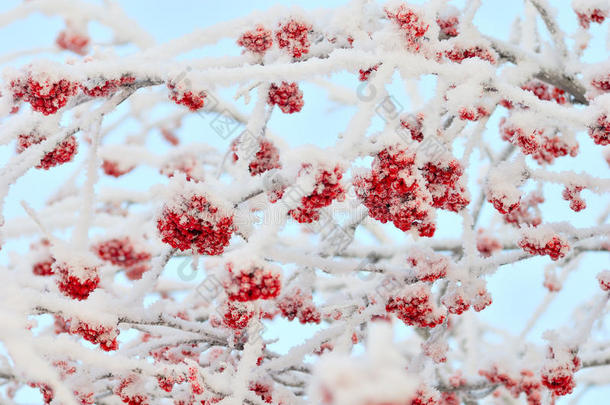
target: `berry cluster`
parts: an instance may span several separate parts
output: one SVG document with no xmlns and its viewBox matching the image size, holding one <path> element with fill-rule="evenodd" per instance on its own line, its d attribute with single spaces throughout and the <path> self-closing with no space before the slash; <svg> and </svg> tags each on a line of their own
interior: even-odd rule
<svg viewBox="0 0 610 405">
<path fill-rule="evenodd" d="M 465 189 L 460 180 L 464 170 L 458 160 L 452 160 L 447 162 L 428 162 L 421 168 L 421 172 L 426 181 L 426 186 L 432 197 L 432 207 L 439 208 L 454 212 L 458 212 L 465 208 L 470 202 Z"/>
<path fill-rule="evenodd" d="M 258 382 L 251 382 L 249 386 L 249 390 L 253 392 L 257 395 L 266 403 L 272 403 L 273 398 L 272 397 L 272 389 L 271 385 Z"/>
<path fill-rule="evenodd" d="M 554 101 L 558 104 L 562 105 L 567 103 L 565 91 L 556 87 L 542 82 L 537 80 L 533 80 L 520 87 L 524 90 L 530 91 L 536 95 L 540 100 L 547 101 Z"/>
<path fill-rule="evenodd" d="M 253 317 L 255 313 L 250 303 L 246 302 L 244 303 L 232 301 L 228 301 L 223 314 L 222 322 L 228 327 L 233 330 L 240 331 L 246 328 Z"/>
<path fill-rule="evenodd" d="M 584 188 L 583 186 L 578 186 L 575 185 L 571 186 L 566 186 L 562 193 L 562 196 L 564 200 L 570 201 L 569 207 L 574 211 L 578 212 L 586 208 L 586 202 L 581 198 L 580 193 Z"/>
<path fill-rule="evenodd" d="M 106 80 L 101 83 L 97 82 L 91 87 L 82 83 L 80 87 L 85 95 L 92 97 L 108 97 L 112 95 L 118 91 L 121 87 L 129 85 L 135 82 L 135 77 L 129 76 L 124 76 L 119 79 L 114 79 Z"/>
<path fill-rule="evenodd" d="M 194 155 L 187 153 L 176 156 L 171 156 L 160 168 L 160 173 L 170 178 L 174 177 L 176 172 L 185 174 L 187 181 L 203 181 L 203 172 L 201 169 L 201 164 L 197 158 Z"/>
<path fill-rule="evenodd" d="M 407 263 L 413 267 L 415 272 L 415 275 L 419 281 L 428 282 L 433 282 L 438 279 L 446 277 L 450 264 L 449 259 L 444 255 L 436 253 L 431 249 L 419 249 L 413 248 L 409 253 L 407 259 Z"/>
<path fill-rule="evenodd" d="M 241 35 L 237 41 L 238 45 L 243 47 L 247 50 L 253 53 L 259 54 L 263 54 L 271 47 L 273 43 L 273 39 L 272 32 L 268 30 L 261 25 L 257 25 L 255 29 L 250 31 L 247 31 Z"/>
<path fill-rule="evenodd" d="M 447 309 L 449 313 L 459 315 L 466 311 L 470 308 L 470 304 L 469 300 L 465 297 L 465 293 L 463 287 L 457 286 L 442 296 L 441 302 Z"/>
<path fill-rule="evenodd" d="M 580 359 L 576 355 L 574 351 L 563 348 L 554 348 L 549 347 L 549 352 L 545 363 L 541 370 L 541 378 L 542 384 L 546 387 L 556 396 L 562 396 L 572 393 L 575 386 L 574 374 L 580 367 L 581 363 Z"/>
<path fill-rule="evenodd" d="M 321 322 L 321 314 L 317 309 L 313 303 L 311 293 L 303 293 L 300 288 L 296 287 L 280 298 L 277 302 L 278 307 L 284 317 L 291 321 L 297 317 L 301 324 L 311 323 L 315 323 L 317 324 Z"/>
<path fill-rule="evenodd" d="M 33 388 L 38 388 L 43 397 L 43 400 L 45 404 L 50 404 L 53 400 L 54 396 L 54 392 L 52 388 L 48 385 L 44 383 L 38 382 L 32 382 L 28 384 L 28 385 Z"/>
<path fill-rule="evenodd" d="M 459 34 L 458 30 L 459 20 L 457 16 L 450 16 L 445 18 L 437 17 L 436 21 L 440 29 L 441 35 L 447 38 L 455 37 Z"/>
<path fill-rule="evenodd" d="M 308 38 L 309 32 L 313 27 L 309 24 L 292 19 L 279 27 L 275 34 L 276 39 L 280 48 L 285 49 L 292 54 L 294 58 L 299 58 L 308 53 L 310 45 L 309 36 Z"/>
<path fill-rule="evenodd" d="M 108 160 L 104 160 L 102 164 L 102 168 L 105 174 L 110 176 L 117 177 L 117 178 L 132 171 L 135 168 L 132 166 L 122 166 L 119 162 Z"/>
<path fill-rule="evenodd" d="M 275 83 L 271 84 L 268 95 L 268 105 L 277 105 L 283 113 L 290 114 L 301 111 L 304 105 L 303 94 L 295 82 L 290 83 L 282 82 L 279 86 Z"/>
<path fill-rule="evenodd" d="M 252 266 L 235 272 L 233 263 L 227 263 L 227 269 L 230 275 L 230 281 L 224 285 L 229 300 L 244 302 L 261 299 L 265 300 L 274 298 L 278 296 L 280 292 L 280 276 L 271 270 L 265 269 L 259 266 Z"/>
<path fill-rule="evenodd" d="M 477 106 L 476 108 L 468 107 L 464 107 L 460 109 L 458 113 L 461 120 L 477 121 L 481 119 L 490 115 L 490 112 L 485 108 L 481 106 Z"/>
<path fill-rule="evenodd" d="M 610 270 L 604 270 L 597 274 L 597 279 L 599 283 L 600 287 L 603 291 L 610 291 Z"/>
<path fill-rule="evenodd" d="M 265 138 L 260 138 L 257 142 L 259 148 L 248 166 L 251 176 L 255 176 L 277 168 L 281 168 L 279 153 L 279 151 L 275 145 L 269 140 Z M 239 139 L 238 137 L 231 145 L 232 157 L 234 162 L 239 160 L 237 153 L 237 143 Z"/>
<path fill-rule="evenodd" d="M 148 399 L 145 394 L 140 393 L 136 386 L 140 385 L 141 381 L 139 376 L 135 375 L 131 375 L 126 378 L 121 380 L 121 381 L 114 391 L 115 394 L 120 397 L 121 401 L 129 405 L 149 405 Z"/>
<path fill-rule="evenodd" d="M 116 339 L 119 334 L 119 330 L 114 326 L 91 325 L 83 321 L 80 321 L 76 319 L 71 319 L 69 322 L 70 326 L 69 331 L 70 334 L 77 334 L 81 336 L 86 340 L 94 344 L 99 344 L 101 349 L 105 351 L 113 351 L 118 349 L 118 343 Z"/>
<path fill-rule="evenodd" d="M 518 376 L 512 375 L 506 371 L 501 371 L 496 364 L 489 370 L 479 370 L 479 374 L 487 379 L 490 383 L 495 384 L 502 385 L 514 398 L 518 398 L 521 393 L 525 394 L 528 405 L 542 405 L 542 383 L 537 379 L 532 371 L 525 369 L 520 372 Z"/>
<path fill-rule="evenodd" d="M 36 253 L 36 259 L 33 266 L 32 271 L 34 275 L 41 276 L 49 276 L 54 274 L 52 266 L 55 261 L 50 252 L 50 242 L 46 239 L 42 239 L 40 242 L 31 244 L 30 249 Z"/>
<path fill-rule="evenodd" d="M 444 54 L 445 57 L 453 62 L 460 63 L 466 59 L 473 58 L 477 58 L 488 61 L 493 64 L 496 62 L 497 58 L 496 54 L 491 50 L 487 48 L 480 46 L 474 46 L 465 48 L 460 46 L 454 46 L 453 48 L 445 51 Z"/>
<path fill-rule="evenodd" d="M 101 259 L 109 262 L 117 266 L 128 268 L 142 263 L 142 262 L 150 260 L 151 254 L 145 251 L 137 251 L 133 243 L 128 236 L 123 238 L 113 238 L 99 243 L 93 247 L 94 250 Z"/>
<path fill-rule="evenodd" d="M 369 211 L 370 216 L 384 223 L 391 221 L 395 226 L 403 231 L 407 231 L 413 228 L 417 229 L 420 236 L 432 237 L 435 231 L 432 208 L 433 201 L 430 193 L 426 190 L 423 178 L 418 175 L 415 165 L 415 154 L 406 150 L 402 150 L 395 147 L 388 147 L 379 152 L 373 161 L 372 170 L 368 176 L 357 176 L 353 183 L 357 194 Z"/>
<path fill-rule="evenodd" d="M 45 154 L 36 168 L 42 168 L 46 170 L 52 167 L 71 161 L 76 154 L 77 153 L 78 145 L 74 136 L 69 136 L 62 141 L 51 151 Z M 46 140 L 46 136 L 35 133 L 31 133 L 29 134 L 19 134 L 17 142 L 17 153 L 21 153 L 34 144 L 39 144 L 45 140 Z"/>
<path fill-rule="evenodd" d="M 400 121 L 402 127 L 409 132 L 410 135 L 413 140 L 418 142 L 422 142 L 424 137 L 423 134 L 423 125 L 424 113 L 419 113 L 417 114 L 410 114 L 401 118 Z"/>
<path fill-rule="evenodd" d="M 67 28 L 59 33 L 56 39 L 56 44 L 62 49 L 66 50 L 71 51 L 79 55 L 85 55 L 88 50 L 88 46 L 90 42 L 90 38 L 86 35 L 69 28 Z"/>
<path fill-rule="evenodd" d="M 606 92 L 610 91 L 610 74 L 606 74 L 608 75 L 599 76 L 591 80 L 591 85 L 596 89 L 603 92 Z"/>
<path fill-rule="evenodd" d="M 71 97 L 77 94 L 79 84 L 66 79 L 34 78 L 30 72 L 26 79 L 16 79 L 11 82 L 11 86 L 13 94 L 13 99 L 16 101 L 22 100 L 31 104 L 33 110 L 40 112 L 45 115 L 53 114 L 66 105 Z"/>
<path fill-rule="evenodd" d="M 542 130 L 532 130 L 528 131 L 521 128 L 510 123 L 506 118 L 502 118 L 500 122 L 500 131 L 503 139 L 519 147 L 524 155 L 531 155 L 540 149 L 540 139 L 544 131 Z"/>
<path fill-rule="evenodd" d="M 541 212 L 538 205 L 545 201 L 541 192 L 531 192 L 521 200 L 517 207 L 504 215 L 504 222 L 518 227 L 521 225 L 527 225 L 535 227 L 542 223 Z"/>
<path fill-rule="evenodd" d="M 473 308 L 476 312 L 480 312 L 492 303 L 492 298 L 489 292 L 484 285 L 479 285 L 475 293 L 470 302 Z"/>
<path fill-rule="evenodd" d="M 445 321 L 446 316 L 433 302 L 429 286 L 423 283 L 418 282 L 405 288 L 400 295 L 395 296 L 391 296 L 386 304 L 386 311 L 389 313 L 396 313 L 398 318 L 408 325 L 415 325 L 419 327 L 427 327 L 434 328 Z"/>
<path fill-rule="evenodd" d="M 179 105 L 183 105 L 187 107 L 192 111 L 196 111 L 204 107 L 204 101 L 206 97 L 206 93 L 203 91 L 193 92 L 193 91 L 184 89 L 183 86 L 174 84 L 172 83 L 168 83 L 167 86 L 170 91 L 169 98 Z"/>
<path fill-rule="evenodd" d="M 404 31 L 406 40 L 409 48 L 416 51 L 421 47 L 421 39 L 425 34 L 429 27 L 429 24 L 425 23 L 419 14 L 402 3 L 396 10 L 385 10 L 388 18 L 397 24 L 402 31 Z"/>
<path fill-rule="evenodd" d="M 564 257 L 570 248 L 569 244 L 558 235 L 554 235 L 549 238 L 537 238 L 526 235 L 517 243 L 525 252 L 534 255 L 549 255 L 554 261 Z"/>
<path fill-rule="evenodd" d="M 164 374 L 157 376 L 158 384 L 160 388 L 168 393 L 172 391 L 175 384 L 180 384 L 186 381 L 186 376 L 174 373 L 167 373 L 169 374 Z"/>
<path fill-rule="evenodd" d="M 300 205 L 296 208 L 289 211 L 289 213 L 298 223 L 311 223 L 318 220 L 320 216 L 319 210 L 328 206 L 335 200 L 343 198 L 345 191 L 340 182 L 342 178 L 342 169 L 338 166 L 331 170 L 323 169 L 316 175 L 314 190 L 310 194 L 301 198 Z M 311 165 L 305 165 L 303 169 L 305 172 L 311 170 Z"/>
<path fill-rule="evenodd" d="M 57 277 L 57 284 L 60 291 L 66 295 L 74 299 L 79 300 L 87 299 L 90 294 L 97 288 L 100 281 L 99 275 L 96 267 L 73 266 L 64 262 L 59 263 L 55 261 L 52 268 Z"/>
<path fill-rule="evenodd" d="M 597 118 L 597 125 L 589 127 L 589 136 L 593 139 L 595 144 L 604 146 L 610 144 L 610 120 L 606 114 L 603 114 Z"/>
<path fill-rule="evenodd" d="M 377 71 L 380 65 L 380 63 L 379 63 L 375 65 L 364 70 L 365 69 L 360 69 L 359 72 L 359 80 L 363 82 L 368 80 L 373 71 Z"/>
<path fill-rule="evenodd" d="M 607 10 L 603 10 L 596 8 L 591 9 L 584 11 L 576 11 L 578 18 L 579 23 L 583 29 L 588 29 L 591 23 L 593 22 L 598 24 L 602 24 L 607 16 Z"/>
<path fill-rule="evenodd" d="M 502 245 L 499 240 L 482 231 L 480 228 L 477 236 L 476 245 L 478 252 L 484 257 L 490 257 L 493 253 L 502 249 Z"/>
<path fill-rule="evenodd" d="M 162 241 L 182 251 L 193 249 L 199 254 L 214 255 L 222 254 L 229 241 L 234 229 L 233 222 L 233 216 L 225 216 L 203 196 L 194 195 L 189 198 L 181 197 L 180 204 L 165 207 L 157 222 L 157 227 L 161 236 Z"/>
</svg>

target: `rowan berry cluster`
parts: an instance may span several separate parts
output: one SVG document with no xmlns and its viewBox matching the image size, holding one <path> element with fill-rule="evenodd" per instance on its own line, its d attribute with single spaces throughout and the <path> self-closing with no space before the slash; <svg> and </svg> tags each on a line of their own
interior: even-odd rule
<svg viewBox="0 0 610 405">
<path fill-rule="evenodd" d="M 137 250 L 136 247 L 129 237 L 123 237 L 106 240 L 95 245 L 93 249 L 100 259 L 129 270 L 140 266 L 151 259 L 152 255 L 148 252 L 144 250 Z"/>
<path fill-rule="evenodd" d="M 264 300 L 273 299 L 279 295 L 281 285 L 280 276 L 276 271 L 255 265 L 245 268 L 234 269 L 235 265 L 231 263 L 227 263 L 226 268 L 231 279 L 224 285 L 229 300 L 242 302 L 253 301 L 260 299 Z"/>
<path fill-rule="evenodd" d="M 167 206 L 163 210 L 157 221 L 157 227 L 163 241 L 173 247 L 183 251 L 192 249 L 200 254 L 213 255 L 222 254 L 229 241 L 234 229 L 233 216 L 224 214 L 203 195 L 193 195 L 189 197 L 179 196 L 179 203 Z"/>
<path fill-rule="evenodd" d="M 598 117 L 596 125 L 589 127 L 589 136 L 593 139 L 595 144 L 604 146 L 610 144 L 610 120 L 606 114 L 603 114 Z"/>
<path fill-rule="evenodd" d="M 281 168 L 280 157 L 278 148 L 269 140 L 265 138 L 261 138 L 257 140 L 259 148 L 252 158 L 248 166 L 251 176 L 255 176 L 277 168 Z M 234 162 L 238 161 L 239 159 L 237 152 L 238 147 L 237 144 L 240 138 L 237 138 L 231 145 L 232 157 Z"/>
<path fill-rule="evenodd" d="M 541 370 L 541 378 L 542 384 L 546 387 L 556 396 L 562 396 L 572 393 L 575 386 L 574 373 L 581 367 L 581 361 L 576 355 L 574 351 L 563 348 L 557 348 L 549 347 L 547 359 Z"/>
<path fill-rule="evenodd" d="M 72 318 L 69 322 L 70 327 L 68 332 L 71 334 L 77 334 L 81 336 L 86 340 L 94 344 L 99 344 L 100 348 L 105 351 L 113 351 L 118 349 L 118 345 L 117 338 L 119 334 L 119 330 L 115 326 L 91 325 L 84 321 Z"/>
<path fill-rule="evenodd" d="M 282 82 L 279 86 L 273 82 L 270 87 L 268 97 L 268 105 L 277 105 L 283 113 L 290 114 L 301 111 L 304 105 L 303 94 L 296 83 L 292 82 L 293 83 Z"/>
<path fill-rule="evenodd" d="M 421 39 L 425 34 L 429 27 L 429 26 L 415 10 L 411 9 L 402 3 L 397 9 L 392 10 L 386 9 L 385 11 L 388 18 L 398 25 L 400 29 L 404 32 L 407 43 L 409 48 L 416 51 L 421 47 Z"/>
<path fill-rule="evenodd" d="M 47 170 L 52 167 L 66 163 L 72 160 L 76 154 L 78 149 L 78 145 L 74 136 L 69 136 L 62 141 L 52 150 L 44 155 L 41 160 L 35 167 Z M 31 133 L 29 134 L 19 134 L 17 141 L 17 153 L 23 153 L 25 150 L 33 145 L 38 144 L 46 140 L 46 136 L 36 133 Z"/>
<path fill-rule="evenodd" d="M 237 44 L 243 47 L 247 50 L 254 53 L 261 54 L 265 53 L 273 44 L 273 36 L 271 31 L 265 28 L 261 25 L 257 25 L 255 29 L 250 31 L 247 31 L 240 36 L 237 42 Z"/>
<path fill-rule="evenodd" d="M 581 198 L 580 193 L 584 188 L 583 186 L 571 185 L 573 186 L 566 186 L 562 192 L 562 196 L 564 200 L 570 201 L 569 206 L 573 211 L 578 212 L 586 208 L 586 202 Z"/>
<path fill-rule="evenodd" d="M 336 199 L 340 199 L 344 198 L 345 190 L 340 182 L 343 175 L 342 169 L 338 166 L 331 169 L 320 168 L 316 176 L 314 189 L 310 194 L 301 198 L 300 203 L 298 207 L 289 211 L 289 213 L 298 223 L 311 223 L 320 219 L 320 209 L 329 206 Z M 310 165 L 305 165 L 302 172 L 310 172 L 314 168 Z"/>
<path fill-rule="evenodd" d="M 548 255 L 554 261 L 564 257 L 570 248 L 569 244 L 558 235 L 547 236 L 542 238 L 525 235 L 518 243 L 521 248 L 528 253 L 534 255 Z"/>
<path fill-rule="evenodd" d="M 592 23 L 602 24 L 607 16 L 607 10 L 603 10 L 598 8 L 591 9 L 582 11 L 576 10 L 576 15 L 577 13 L 579 23 L 583 29 L 588 29 Z"/>
<path fill-rule="evenodd" d="M 357 194 L 369 211 L 370 216 L 384 223 L 390 221 L 399 229 L 405 231 L 416 228 L 420 236 L 432 237 L 435 231 L 435 225 L 433 221 L 432 197 L 426 189 L 425 181 L 419 174 L 415 165 L 415 154 L 407 150 L 402 150 L 396 147 L 389 147 L 382 150 L 376 155 L 372 165 L 372 171 L 366 176 L 356 176 L 353 182 Z"/>
<path fill-rule="evenodd" d="M 74 265 L 64 262 L 54 262 L 52 269 L 57 278 L 56 282 L 60 291 L 71 298 L 78 300 L 83 300 L 88 298 L 90 294 L 97 288 L 100 281 L 97 267 Z"/>
<path fill-rule="evenodd" d="M 129 76 L 124 76 L 118 79 L 101 80 L 95 80 L 88 84 L 81 84 L 80 87 L 82 89 L 83 93 L 90 97 L 108 97 L 114 94 L 122 87 L 130 85 L 135 83 L 135 77 Z"/>
<path fill-rule="evenodd" d="M 311 293 L 305 293 L 300 288 L 296 287 L 278 299 L 277 306 L 281 312 L 282 316 L 290 320 L 297 318 L 301 324 L 311 323 L 315 323 L 317 324 L 321 322 L 321 314 L 313 303 Z"/>
<path fill-rule="evenodd" d="M 135 168 L 132 166 L 125 166 L 115 161 L 108 160 L 104 160 L 102 164 L 102 169 L 106 175 L 114 177 L 119 177 L 132 171 Z"/>
<path fill-rule="evenodd" d="M 532 371 L 527 369 L 522 370 L 518 375 L 500 369 L 497 365 L 493 365 L 490 370 L 479 370 L 479 374 L 487 379 L 491 383 L 503 386 L 514 398 L 518 398 L 522 393 L 525 394 L 528 405 L 542 405 L 542 383 L 537 379 Z"/>
<path fill-rule="evenodd" d="M 147 396 L 140 392 L 139 387 L 141 380 L 140 376 L 135 375 L 131 375 L 121 380 L 121 381 L 114 391 L 115 394 L 120 397 L 121 401 L 129 405 L 147 405 L 149 404 Z"/>
<path fill-rule="evenodd" d="M 309 52 L 310 42 L 309 37 L 309 33 L 312 29 L 311 25 L 304 22 L 292 19 L 287 22 L 280 25 L 278 30 L 275 33 L 275 37 L 280 48 L 280 49 L 284 49 L 291 53 L 294 58 L 300 58 Z"/>
<path fill-rule="evenodd" d="M 390 297 L 386 305 L 386 311 L 390 313 L 395 313 L 398 318 L 408 325 L 414 325 L 420 327 L 428 327 L 433 328 L 444 322 L 446 316 L 442 310 L 438 308 L 432 299 L 432 295 L 429 286 L 423 283 L 419 282 L 414 284 L 406 286 L 404 290 L 399 294 Z"/>
<path fill-rule="evenodd" d="M 68 28 L 59 33 L 56 39 L 56 44 L 62 49 L 70 51 L 75 53 L 79 55 L 85 55 L 88 50 L 88 46 L 90 42 L 90 38 L 85 34 L 79 32 L 75 30 Z"/>
<path fill-rule="evenodd" d="M 179 105 L 183 105 L 187 107 L 192 111 L 196 111 L 204 107 L 206 95 L 205 91 L 194 91 L 185 88 L 184 84 L 175 84 L 170 82 L 166 85 L 170 91 L 169 98 Z"/>
<path fill-rule="evenodd" d="M 79 88 L 79 84 L 63 78 L 59 79 L 47 77 L 43 74 L 37 75 L 29 71 L 25 78 L 19 78 L 12 81 L 11 86 L 14 102 L 22 101 L 29 102 L 33 110 L 40 112 L 45 115 L 54 114 L 68 103 L 69 99 L 77 94 Z"/>
</svg>

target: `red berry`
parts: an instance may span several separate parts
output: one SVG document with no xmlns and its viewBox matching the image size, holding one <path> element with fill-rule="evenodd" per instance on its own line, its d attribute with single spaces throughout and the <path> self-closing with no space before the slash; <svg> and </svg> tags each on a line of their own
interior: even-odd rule
<svg viewBox="0 0 610 405">
<path fill-rule="evenodd" d="M 318 220 L 320 216 L 319 212 L 321 208 L 327 207 L 336 199 L 342 199 L 344 195 L 344 190 L 340 182 L 342 178 L 342 169 L 338 166 L 331 170 L 321 169 L 316 178 L 316 182 L 312 193 L 301 198 L 300 205 L 296 208 L 288 212 L 298 223 L 311 223 Z M 305 165 L 303 169 L 307 172 L 311 170 L 311 165 Z"/>
<path fill-rule="evenodd" d="M 546 234 L 540 235 L 530 232 L 526 228 L 524 237 L 517 244 L 525 251 L 533 255 L 549 255 L 553 261 L 563 258 L 570 248 L 569 244 L 558 235 L 550 235 Z"/>
<path fill-rule="evenodd" d="M 66 295 L 74 299 L 81 300 L 87 299 L 91 292 L 95 290 L 99 284 L 100 280 L 96 267 L 70 265 L 70 264 L 63 262 L 53 264 L 53 270 L 57 276 L 57 283 L 60 291 Z"/>
<path fill-rule="evenodd" d="M 282 82 L 280 86 L 276 84 L 271 84 L 268 96 L 268 105 L 277 105 L 283 113 L 290 114 L 301 111 L 304 104 L 303 98 L 303 94 L 296 83 L 292 83 Z"/>
<path fill-rule="evenodd" d="M 142 262 L 150 260 L 151 254 L 145 251 L 137 251 L 133 243 L 128 237 L 110 239 L 96 244 L 93 248 L 94 250 L 101 259 L 109 262 L 117 266 L 126 267 L 131 267 Z"/>
<path fill-rule="evenodd" d="M 314 305 L 312 299 L 312 295 L 302 292 L 300 288 L 296 287 L 284 295 L 277 301 L 277 305 L 283 316 L 290 320 L 298 318 L 300 323 L 304 324 L 309 323 L 315 323 L 317 324 L 321 322 L 321 314 Z"/>
<path fill-rule="evenodd" d="M 309 24 L 292 19 L 279 27 L 275 34 L 280 49 L 285 49 L 292 54 L 294 58 L 299 58 L 308 53 L 309 52 L 310 42 L 308 37 L 309 31 L 313 28 Z"/>
<path fill-rule="evenodd" d="M 157 227 L 164 243 L 182 251 L 193 249 L 199 254 L 214 255 L 222 254 L 229 241 L 234 230 L 233 215 L 226 215 L 222 212 L 205 197 L 201 195 L 194 195 L 189 198 L 180 195 L 178 204 L 169 205 L 165 207 L 157 222 Z"/>
<path fill-rule="evenodd" d="M 70 326 L 69 333 L 73 334 L 77 334 L 81 336 L 86 340 L 94 344 L 99 344 L 101 349 L 105 351 L 113 351 L 118 349 L 118 343 L 116 339 L 119 334 L 119 330 L 114 326 L 92 325 L 74 318 L 70 322 Z"/>
<path fill-rule="evenodd" d="M 52 167 L 71 161 L 77 152 L 78 146 L 74 136 L 70 136 L 62 141 L 51 151 L 45 154 L 36 168 L 42 168 L 46 170 Z M 31 134 L 23 134 L 19 135 L 17 145 L 17 152 L 21 153 L 34 144 L 38 144 L 46 140 L 46 136 L 33 133 Z"/>
<path fill-rule="evenodd" d="M 172 83 L 168 83 L 167 86 L 170 91 L 169 97 L 177 104 L 186 106 L 192 111 L 196 111 L 204 107 L 204 101 L 207 94 L 203 91 L 194 92 L 191 90 L 186 90 L 182 84 L 177 85 Z"/>
<path fill-rule="evenodd" d="M 419 282 L 412 285 L 408 285 L 400 294 L 390 297 L 386 305 L 386 311 L 390 313 L 396 313 L 398 318 L 408 325 L 414 325 L 420 327 L 428 327 L 433 328 L 442 323 L 445 319 L 445 314 L 434 304 L 429 287 L 423 283 Z"/>
<path fill-rule="evenodd" d="M 77 54 L 81 55 L 85 55 L 88 50 L 87 48 L 91 39 L 85 34 L 83 34 L 68 28 L 60 32 L 56 40 L 56 44 L 61 48 L 65 50 L 71 51 Z"/>
<path fill-rule="evenodd" d="M 388 18 L 398 25 L 401 30 L 405 33 L 405 38 L 410 49 L 419 50 L 422 38 L 430 26 L 423 21 L 420 15 L 412 9 L 408 8 L 405 4 L 401 4 L 396 10 L 385 10 Z"/>
<path fill-rule="evenodd" d="M 118 162 L 108 160 L 104 160 L 102 164 L 102 168 L 105 174 L 115 177 L 119 177 L 125 174 L 130 172 L 135 167 L 131 166 L 124 167 Z"/>
<path fill-rule="evenodd" d="M 27 78 L 14 80 L 11 84 L 14 100 L 23 100 L 31 104 L 33 110 L 40 112 L 46 115 L 54 114 L 60 109 L 64 107 L 72 96 L 76 95 L 79 87 L 78 83 L 69 81 L 68 79 L 51 79 L 41 74 L 40 77 L 35 78 L 32 73 L 28 73 Z"/>
<path fill-rule="evenodd" d="M 420 235 L 430 237 L 434 234 L 435 226 L 433 221 L 432 198 L 424 183 L 424 179 L 419 176 L 415 164 L 415 154 L 407 150 L 402 150 L 395 147 L 389 147 L 379 152 L 374 159 L 371 172 L 366 176 L 356 176 L 353 183 L 357 194 L 369 211 L 370 216 L 384 223 L 391 221 L 399 229 L 407 231 L 413 228 L 417 229 Z"/>
<path fill-rule="evenodd" d="M 248 166 L 251 176 L 255 176 L 277 168 L 281 168 L 281 165 L 279 155 L 279 151 L 275 145 L 269 140 L 265 138 L 256 139 L 256 144 L 259 148 L 255 155 L 252 158 Z M 239 160 L 237 153 L 238 148 L 237 144 L 240 138 L 238 138 L 232 142 L 231 147 L 233 161 L 235 162 Z M 244 142 L 252 142 L 252 140 L 248 138 L 249 139 L 243 139 Z M 250 145 L 246 145 L 248 148 Z"/>
<path fill-rule="evenodd" d="M 97 80 L 92 82 L 91 84 L 81 84 L 81 88 L 83 93 L 91 97 L 108 97 L 112 95 L 118 91 L 122 86 L 126 86 L 134 83 L 136 79 L 131 76 L 124 76 L 119 79 L 102 80 L 102 81 Z"/>
<path fill-rule="evenodd" d="M 247 50 L 254 53 L 263 54 L 272 46 L 273 42 L 272 32 L 266 29 L 261 25 L 257 25 L 255 29 L 251 31 L 247 31 L 241 35 L 237 42 L 237 44 L 243 47 Z"/>
<path fill-rule="evenodd" d="M 265 268 L 254 265 L 247 268 L 241 268 L 235 271 L 233 263 L 227 263 L 226 267 L 230 276 L 230 282 L 225 284 L 225 289 L 228 295 L 228 300 L 244 302 L 261 299 L 265 300 L 272 299 L 278 296 L 280 292 L 280 276 L 273 271 Z"/>
<path fill-rule="evenodd" d="M 597 278 L 600 285 L 600 288 L 604 291 L 610 291 L 610 270 L 605 270 L 598 273 Z"/>
<path fill-rule="evenodd" d="M 596 126 L 589 127 L 589 134 L 596 144 L 604 146 L 610 144 L 610 120 L 605 113 L 598 117 Z"/>
</svg>

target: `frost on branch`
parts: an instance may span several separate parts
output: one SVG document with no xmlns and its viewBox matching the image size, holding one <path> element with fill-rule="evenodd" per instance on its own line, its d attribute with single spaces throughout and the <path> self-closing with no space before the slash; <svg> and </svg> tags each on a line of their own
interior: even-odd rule
<svg viewBox="0 0 610 405">
<path fill-rule="evenodd" d="M 35 50 L 18 41 L 16 51 L 0 55 L 0 151 L 6 154 L 0 174 L 0 311 L 5 321 L 0 329 L 0 402 L 49 404 L 127 404 L 428 405 L 558 403 L 608 382 L 602 368 L 610 363 L 605 325 L 610 277 L 602 266 L 608 255 L 610 95 L 610 64 L 599 49 L 598 24 L 607 24 L 610 10 L 603 0 L 573 0 L 571 9 L 554 1 L 534 0 L 514 9 L 518 15 L 508 40 L 499 32 L 480 32 L 481 22 L 495 24 L 484 1 L 455 2 L 355 1 L 324 9 L 272 6 L 157 43 L 114 2 L 19 1 L 14 10 L 0 14 L 0 26 L 32 33 L 28 16 L 57 18 L 61 27 L 30 38 L 42 41 Z M 561 332 L 542 335 L 549 342 L 539 345 L 540 332 L 551 325 Z M 564 25 L 566 12 L 580 25 Z M 579 287 L 580 280 L 592 288 L 591 295 Z M 110 34 L 100 38 L 99 24 Z"/>
</svg>

